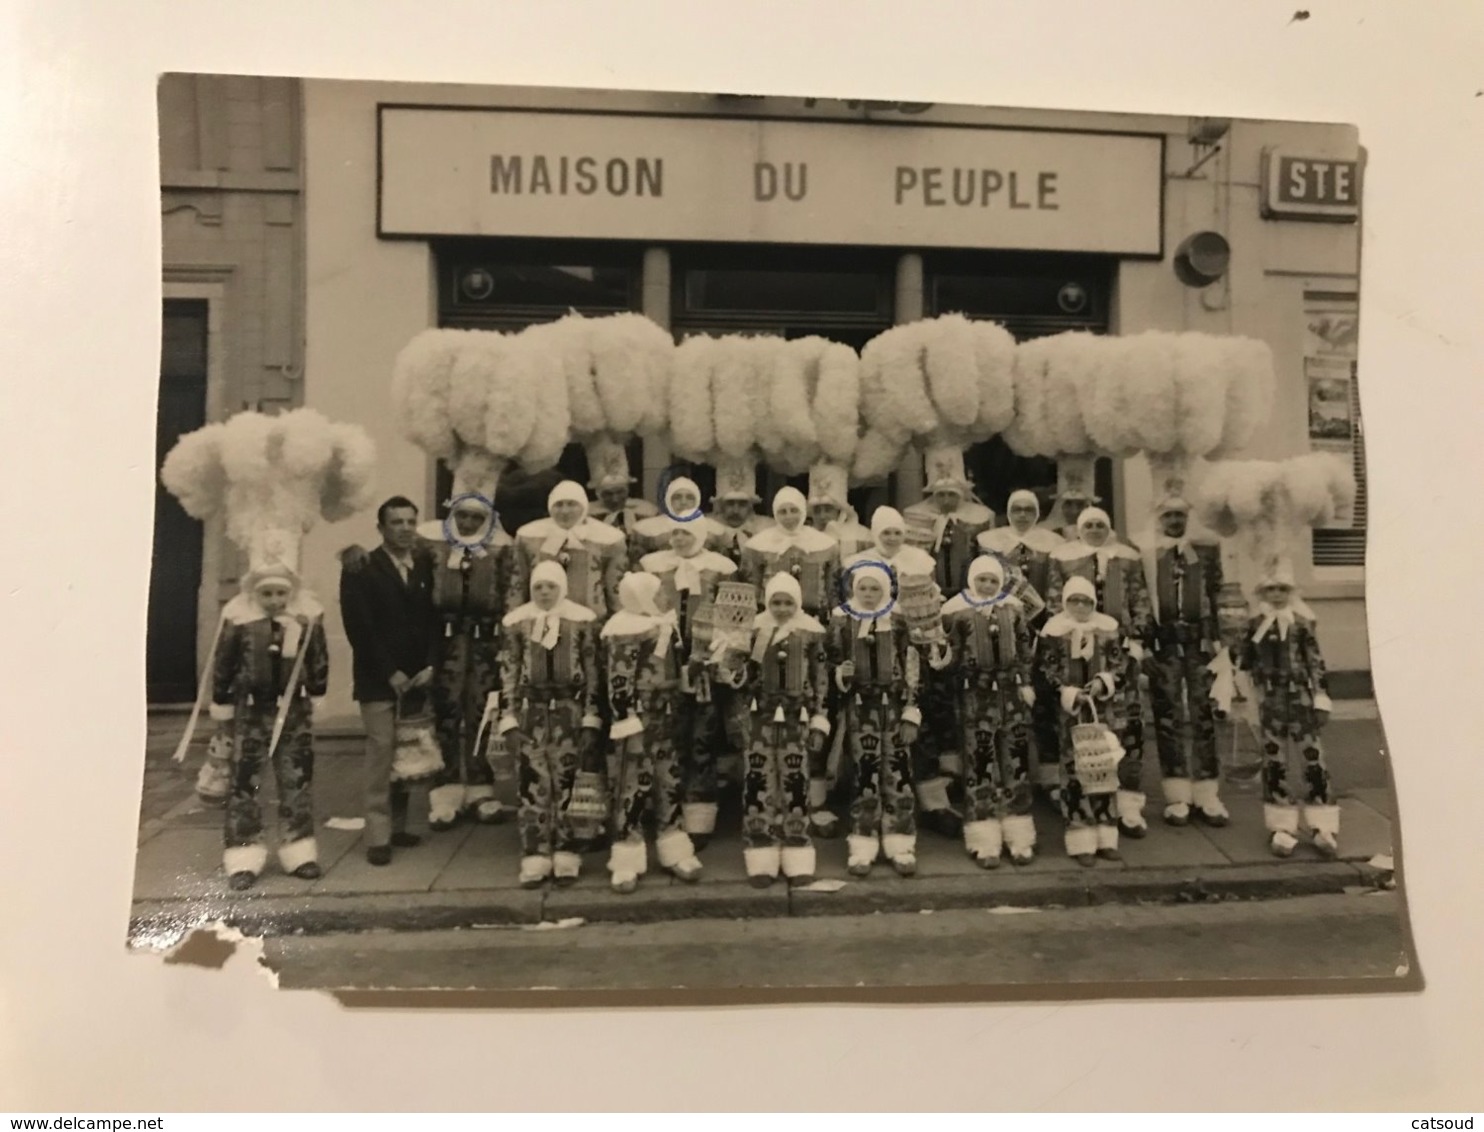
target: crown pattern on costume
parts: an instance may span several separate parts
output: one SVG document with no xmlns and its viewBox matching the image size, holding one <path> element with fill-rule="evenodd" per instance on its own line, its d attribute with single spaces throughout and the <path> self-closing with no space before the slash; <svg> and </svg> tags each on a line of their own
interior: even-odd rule
<svg viewBox="0 0 1484 1132">
<path fill-rule="evenodd" d="M 1084 498 L 1093 502 L 1099 501 L 1094 490 L 1094 457 L 1087 455 L 1062 454 L 1057 457 L 1057 498 Z"/>
<path fill-rule="evenodd" d="M 722 457 L 716 465 L 716 498 L 719 500 L 731 498 L 745 498 L 756 503 L 759 498 L 756 493 L 756 465 L 752 459 L 745 457 Z"/>
<path fill-rule="evenodd" d="M 818 503 L 832 503 L 842 508 L 848 503 L 848 473 L 845 468 L 826 462 L 814 464 L 809 470 L 808 501 L 811 505 Z"/>
<path fill-rule="evenodd" d="M 931 491 L 946 487 L 955 487 L 965 490 L 969 487 L 964 462 L 962 449 L 956 447 L 934 446 L 927 449 L 924 455 L 924 465 L 926 484 L 926 490 Z"/>
<path fill-rule="evenodd" d="M 627 450 L 613 437 L 604 435 L 590 439 L 585 446 L 589 469 L 589 486 L 596 488 L 615 486 L 626 486 L 635 482 L 631 472 Z"/>
</svg>

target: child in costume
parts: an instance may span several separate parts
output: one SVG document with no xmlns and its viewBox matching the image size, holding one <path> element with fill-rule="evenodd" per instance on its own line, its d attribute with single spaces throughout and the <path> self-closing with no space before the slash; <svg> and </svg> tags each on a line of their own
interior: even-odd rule
<svg viewBox="0 0 1484 1132">
<path fill-rule="evenodd" d="M 670 547 L 643 556 L 640 567 L 660 581 L 660 605 L 675 616 L 680 642 L 678 648 L 681 684 L 675 740 L 682 768 L 683 830 L 702 847 L 714 833 L 718 803 L 717 746 L 729 738 L 738 747 L 745 745 L 746 701 L 713 681 L 704 648 L 697 649 L 695 618 L 701 606 L 715 597 L 719 583 L 736 575 L 736 566 L 722 554 L 704 548 L 699 518 L 687 522 L 665 517 Z"/>
<path fill-rule="evenodd" d="M 1015 864 L 1028 864 L 1034 857 L 1035 831 L 1030 811 L 1032 802 L 1027 712 L 1038 701 L 1033 681 L 1033 641 L 1028 618 L 1000 561 L 983 555 L 970 564 L 968 587 L 944 604 L 943 617 L 954 662 L 953 675 L 958 697 L 958 718 L 963 731 L 965 782 L 964 845 L 981 868 L 997 868 L 1005 848 Z"/>
<path fill-rule="evenodd" d="M 1120 648 L 1127 669 L 1117 675 L 1121 703 L 1119 737 L 1126 755 L 1119 765 L 1120 788 L 1117 800 L 1119 826 L 1125 834 L 1136 839 L 1147 835 L 1147 826 L 1142 813 L 1145 798 L 1142 791 L 1143 725 L 1144 712 L 1139 677 L 1145 654 L 1143 642 L 1148 638 L 1151 613 L 1140 551 L 1120 541 L 1113 532 L 1110 517 L 1101 508 L 1089 507 L 1078 517 L 1078 539 L 1059 546 L 1050 554 L 1048 606 L 1053 613 L 1061 611 L 1060 595 L 1067 581 L 1077 576 L 1092 583 L 1098 610 L 1117 621 L 1123 635 Z"/>
<path fill-rule="evenodd" d="M 323 607 L 303 589 L 282 543 L 278 553 L 259 558 L 250 569 L 244 591 L 251 596 L 225 626 L 216 656 L 211 717 L 233 730 L 226 809 L 224 865 L 232 890 L 249 889 L 268 860 L 257 788 L 266 763 L 270 761 L 277 787 L 282 833 L 277 856 L 284 871 L 302 879 L 319 878 L 312 797 L 314 755 L 311 725 L 316 705 L 327 691 L 328 654 L 322 623 Z"/>
<path fill-rule="evenodd" d="M 619 585 L 620 608 L 605 624 L 601 632 L 608 701 L 613 722 L 609 734 L 615 745 L 616 772 L 612 776 L 616 813 L 609 863 L 612 887 L 617 893 L 632 893 L 649 865 L 644 830 L 645 817 L 652 816 L 656 831 L 656 856 L 661 867 L 683 881 L 694 882 L 703 868 L 682 825 L 682 761 L 676 742 L 682 721 L 680 668 L 684 661 L 676 613 L 662 613 L 655 601 L 661 586 L 660 579 L 649 573 L 629 573 Z"/>
<path fill-rule="evenodd" d="M 1230 815 L 1219 798 L 1220 768 L 1217 752 L 1212 668 L 1220 639 L 1220 594 L 1223 582 L 1219 543 L 1208 533 L 1193 534 L 1189 527 L 1191 504 L 1181 495 L 1170 493 L 1156 505 L 1157 528 L 1141 538 L 1145 578 L 1150 595 L 1151 617 L 1147 627 L 1148 669 L 1167 824 L 1184 826 L 1193 815 L 1213 826 L 1226 826 Z M 1182 701 L 1190 717 L 1192 748 L 1187 759 L 1180 727 Z M 1120 805 L 1126 811 L 1141 810 L 1144 799 L 1142 794 Z"/>
<path fill-rule="evenodd" d="M 936 736 L 926 728 L 920 729 L 913 749 L 913 779 L 918 800 L 920 825 L 955 840 L 962 835 L 962 821 L 952 806 L 949 791 L 953 778 L 962 774 L 962 761 L 957 750 L 957 738 L 944 746 L 940 729 Z M 933 579 L 938 566 L 931 554 L 907 543 L 907 524 L 903 515 L 892 507 L 880 506 L 872 513 L 871 524 L 875 544 L 846 561 L 844 569 L 850 570 L 867 561 L 885 563 L 899 584 L 904 579 Z"/>
<path fill-rule="evenodd" d="M 1045 601 L 1049 592 L 1051 554 L 1066 541 L 1056 530 L 1039 525 L 1040 507 L 1038 497 L 1028 489 L 1013 491 L 1007 501 L 1008 524 L 982 533 L 977 540 L 980 550 L 997 555 L 1018 574 L 1013 593 L 1024 607 L 1033 630 L 1038 630 L 1050 614 Z M 1060 757 L 1056 708 L 1053 698 L 1038 687 L 1036 701 L 1031 710 L 1031 721 L 1037 749 L 1037 757 L 1034 769 L 1036 785 L 1045 790 L 1054 790 L 1059 780 Z"/>
<path fill-rule="evenodd" d="M 807 500 L 796 488 L 784 487 L 776 493 L 773 503 L 774 525 L 755 536 L 745 545 L 738 579 L 752 584 L 761 595 L 772 576 L 782 573 L 794 578 L 800 589 L 801 612 L 815 619 L 827 618 L 837 599 L 840 564 L 839 544 L 829 535 L 805 525 Z M 837 835 L 838 819 L 828 808 L 828 753 L 823 748 L 810 752 L 810 803 L 817 832 L 826 837 Z"/>
<path fill-rule="evenodd" d="M 600 622 L 617 606 L 617 587 L 627 565 L 628 552 L 624 532 L 587 517 L 589 504 L 584 488 L 568 479 L 557 484 L 548 495 L 548 517 L 525 524 L 517 531 L 512 590 L 517 595 L 527 594 L 535 565 L 549 560 L 562 566 L 571 590 L 571 601 L 592 611 Z"/>
<path fill-rule="evenodd" d="M 687 477 L 677 477 L 666 485 L 664 493 L 664 508 L 661 512 L 636 524 L 630 543 L 632 563 L 635 569 L 646 555 L 667 549 L 671 544 L 671 534 L 677 521 L 684 524 L 697 535 L 702 549 L 706 547 L 722 532 L 714 520 L 702 514 L 700 506 L 701 492 L 695 482 Z"/>
<path fill-rule="evenodd" d="M 559 563 L 547 559 L 533 566 L 530 581 L 531 600 L 507 614 L 502 623 L 501 674 L 504 701 L 499 733 L 518 764 L 520 805 L 518 815 L 522 852 L 519 879 L 523 887 L 537 887 L 553 874 L 560 885 L 576 881 L 581 865 L 576 836 L 567 809 L 578 770 L 596 764 L 601 721 L 598 711 L 601 681 L 598 659 L 596 618 L 593 611 L 567 598 L 567 577 Z"/>
<path fill-rule="evenodd" d="M 268 761 L 277 781 L 282 832 L 278 853 L 283 870 L 305 879 L 319 876 L 311 794 L 313 759 L 311 724 L 316 701 L 326 693 L 328 661 L 320 603 L 303 588 L 298 570 L 299 541 L 318 519 L 342 521 L 368 505 L 376 450 L 362 428 L 330 421 L 314 410 L 298 409 L 272 415 L 246 411 L 182 436 L 164 460 L 159 479 L 192 518 L 202 521 L 222 517 L 226 534 L 247 556 L 243 590 L 225 606 L 191 716 L 174 758 L 183 760 L 201 709 L 210 702 L 209 714 L 217 721 L 216 756 L 226 754 L 224 866 L 234 889 L 251 887 L 268 860 L 256 789 Z M 213 765 L 206 785 L 216 794 L 221 766 Z"/>
<path fill-rule="evenodd" d="M 440 542 L 427 544 L 433 555 L 432 599 L 439 621 L 431 699 L 445 768 L 429 792 L 429 826 L 435 830 L 447 830 L 468 814 L 487 824 L 501 821 L 508 813 L 495 797 L 493 768 L 483 748 L 488 731 L 490 699 L 499 687 L 499 624 L 507 611 L 513 568 L 513 541 L 496 523 L 492 505 L 493 485 L 488 494 L 460 491 L 458 484 L 446 534 L 439 523 Z"/>
<path fill-rule="evenodd" d="M 1116 735 L 1125 702 L 1117 686 L 1128 669 L 1122 647 L 1123 633 L 1117 619 L 1098 611 L 1094 584 L 1082 576 L 1074 576 L 1065 583 L 1059 596 L 1060 611 L 1049 619 L 1042 631 L 1036 658 L 1046 684 L 1055 694 L 1061 710 L 1060 727 L 1063 764 L 1060 804 L 1066 824 L 1065 851 L 1081 865 L 1092 866 L 1096 856 L 1118 861 L 1118 828 L 1113 784 L 1090 793 L 1080 781 L 1072 732 L 1074 724 L 1089 721 L 1095 711 Z"/>
<path fill-rule="evenodd" d="M 885 856 L 899 875 L 910 876 L 916 872 L 915 802 L 912 785 L 911 747 L 923 719 L 916 702 L 920 679 L 920 654 L 909 638 L 907 622 L 893 601 L 893 581 L 885 568 L 867 563 L 850 571 L 850 596 L 832 615 L 830 626 L 830 657 L 841 708 L 835 715 L 835 727 L 843 728 L 846 747 L 856 767 L 847 838 L 849 873 L 865 877 L 878 857 Z"/>
<path fill-rule="evenodd" d="M 825 712 L 828 678 L 824 626 L 803 610 L 799 582 L 789 573 L 778 573 L 767 580 L 764 611 L 755 618 L 750 660 L 729 676 L 734 686 L 747 688 L 751 696 L 751 729 L 743 785 L 743 829 L 744 863 L 751 884 L 765 888 L 782 872 L 793 884 L 809 883 L 816 869 L 816 855 L 809 831 L 809 759 L 822 751 L 831 727 Z"/>
<path fill-rule="evenodd" d="M 1273 854 L 1287 858 L 1297 845 L 1301 814 L 1288 780 L 1290 743 L 1302 753 L 1303 821 L 1312 830 L 1314 848 L 1327 858 L 1337 856 L 1340 809 L 1334 800 L 1319 734 L 1333 709 L 1326 683 L 1326 668 L 1316 634 L 1317 618 L 1297 593 L 1291 567 L 1281 564 L 1267 570 L 1257 590 L 1259 610 L 1249 623 L 1240 654 L 1240 667 L 1249 673 L 1257 696 L 1264 755 L 1263 774 L 1264 817 Z"/>
<path fill-rule="evenodd" d="M 1010 494 L 1007 504 L 1008 525 L 981 532 L 976 541 L 980 552 L 997 555 L 1014 571 L 1008 579 L 1028 618 L 1035 622 L 1044 620 L 1051 554 L 1066 541 L 1055 532 L 1037 525 L 1039 517 L 1039 503 L 1033 491 L 1019 489 Z"/>
<path fill-rule="evenodd" d="M 776 494 L 773 503 L 774 525 L 762 531 L 747 542 L 744 548 L 739 577 L 762 589 L 773 575 L 784 573 L 794 578 L 801 590 L 801 611 L 812 617 L 825 616 L 834 605 L 839 564 L 838 542 L 830 536 L 805 525 L 807 504 L 802 492 L 786 486 Z"/>
</svg>

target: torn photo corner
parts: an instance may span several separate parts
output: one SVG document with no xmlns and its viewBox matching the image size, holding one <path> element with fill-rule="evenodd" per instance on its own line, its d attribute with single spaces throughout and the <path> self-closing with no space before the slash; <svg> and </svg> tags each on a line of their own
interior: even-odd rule
<svg viewBox="0 0 1484 1132">
<path fill-rule="evenodd" d="M 925 992 L 953 996 L 1397 991 L 1422 985 L 1406 910 L 1401 828 L 1366 638 L 1366 475 L 1358 350 L 1364 150 L 1345 124 L 837 100 L 171 74 L 159 84 L 163 250 L 158 479 L 147 642 L 149 723 L 129 943 L 183 965 L 219 967 L 248 951 L 282 988 L 639 993 Z M 251 303 L 230 287 L 259 277 Z"/>
</svg>

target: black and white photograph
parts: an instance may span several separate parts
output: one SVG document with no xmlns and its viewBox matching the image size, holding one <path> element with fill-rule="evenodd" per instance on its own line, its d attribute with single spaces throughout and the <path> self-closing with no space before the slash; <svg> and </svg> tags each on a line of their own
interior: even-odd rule
<svg viewBox="0 0 1484 1132">
<path fill-rule="evenodd" d="M 148 721 L 128 945 L 163 952 L 218 924 L 261 939 L 280 986 L 338 990 L 782 991 L 834 987 L 947 994 L 1263 993 L 1342 980 L 1352 993 L 1415 987 L 1395 794 L 1366 633 L 1367 471 L 1357 355 L 1366 149 L 1346 123 L 988 107 L 930 102 L 172 73 L 158 81 L 162 326 L 146 656 Z"/>
</svg>

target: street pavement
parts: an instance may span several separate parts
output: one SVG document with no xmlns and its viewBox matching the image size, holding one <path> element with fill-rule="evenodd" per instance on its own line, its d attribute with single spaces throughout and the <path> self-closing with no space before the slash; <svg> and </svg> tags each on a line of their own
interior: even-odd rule
<svg viewBox="0 0 1484 1132">
<path fill-rule="evenodd" d="M 725 800 L 717 837 L 702 854 L 706 875 L 694 885 L 652 871 L 632 896 L 611 893 L 601 852 L 586 857 L 582 879 L 572 888 L 526 891 L 516 884 L 518 849 L 514 826 L 459 826 L 441 834 L 425 830 L 426 796 L 413 795 L 414 830 L 426 836 L 418 848 L 396 852 L 390 867 L 367 865 L 356 832 L 327 828 L 326 820 L 359 816 L 360 741 L 333 734 L 317 743 L 315 801 L 324 877 L 311 883 L 282 875 L 272 863 L 252 891 L 231 894 L 220 869 L 222 810 L 199 803 L 192 786 L 205 744 L 198 742 L 183 766 L 169 761 L 185 719 L 179 714 L 151 715 L 130 938 L 136 947 L 171 947 L 195 927 L 221 919 L 251 934 L 269 936 L 382 929 L 429 930 L 574 921 L 615 923 L 705 919 L 746 920 L 1015 907 L 1067 908 L 1155 901 L 1187 903 L 1352 891 L 1384 885 L 1390 877 L 1366 862 L 1392 852 L 1392 807 L 1386 751 L 1372 704 L 1342 702 L 1326 734 L 1328 756 L 1342 802 L 1341 860 L 1325 862 L 1305 844 L 1286 862 L 1270 857 L 1262 827 L 1260 798 L 1250 782 L 1223 790 L 1234 820 L 1225 829 L 1165 827 L 1158 819 L 1158 765 L 1151 745 L 1144 761 L 1152 830 L 1144 841 L 1123 840 L 1124 861 L 1084 869 L 1062 853 L 1059 818 L 1049 806 L 1035 810 L 1041 853 L 1031 866 L 986 872 L 973 865 L 959 843 L 925 831 L 919 838 L 919 872 L 915 878 L 898 878 L 884 865 L 863 881 L 847 877 L 843 841 L 821 842 L 817 886 L 793 892 L 781 882 L 766 890 L 751 889 L 744 877 L 734 797 Z M 264 815 L 272 825 L 273 789 L 270 775 L 263 788 Z"/>
<path fill-rule="evenodd" d="M 984 909 L 847 917 L 810 917 L 693 923 L 591 924 L 567 930 L 534 931 L 515 928 L 269 938 L 263 956 L 283 988 L 410 990 L 535 990 L 621 992 L 837 989 L 952 988 L 957 998 L 1042 997 L 1047 987 L 1075 988 L 1078 997 L 1131 996 L 1142 984 L 1163 994 L 1254 991 L 1239 984 L 1255 980 L 1315 980 L 1312 990 L 1339 989 L 1338 980 L 1366 980 L 1365 989 L 1402 989 L 1410 968 L 1396 894 L 1369 890 L 1362 894 L 1321 895 L 1251 903 L 1127 905 L 1000 914 Z"/>
</svg>

